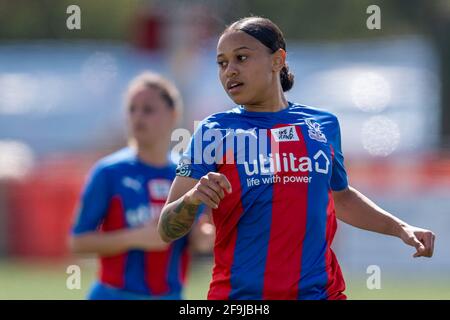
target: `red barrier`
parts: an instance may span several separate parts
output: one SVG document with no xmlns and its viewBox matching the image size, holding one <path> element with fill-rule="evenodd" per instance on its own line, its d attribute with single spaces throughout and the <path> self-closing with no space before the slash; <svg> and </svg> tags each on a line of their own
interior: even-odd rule
<svg viewBox="0 0 450 320">
<path fill-rule="evenodd" d="M 93 161 L 69 159 L 65 158 L 49 162 L 36 168 L 34 172 L 21 181 L 11 181 L 8 186 L 8 250 L 10 255 L 41 257 L 60 257 L 68 253 L 67 241 L 75 210 L 86 174 Z"/>
<path fill-rule="evenodd" d="M 32 173 L 20 182 L 8 182 L 6 191 L 7 203 L 7 227 L 8 253 L 12 255 L 39 257 L 61 257 L 68 253 L 67 241 L 75 211 L 86 175 L 92 164 L 103 155 L 77 157 L 71 156 L 46 161 L 35 168 Z M 354 162 L 350 160 L 346 162 L 351 184 L 357 187 L 362 186 L 374 191 L 390 193 L 395 192 L 410 196 L 433 188 L 450 188 L 450 155 L 436 155 L 400 161 L 391 159 L 367 159 Z"/>
</svg>

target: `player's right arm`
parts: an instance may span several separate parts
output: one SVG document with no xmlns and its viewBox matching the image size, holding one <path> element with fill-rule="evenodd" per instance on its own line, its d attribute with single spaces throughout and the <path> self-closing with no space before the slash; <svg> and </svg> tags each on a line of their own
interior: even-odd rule
<svg viewBox="0 0 450 320">
<path fill-rule="evenodd" d="M 110 189 L 111 184 L 107 170 L 101 166 L 97 165 L 92 171 L 84 189 L 78 212 L 78 216 L 71 233 L 69 243 L 72 252 L 79 253 L 91 253 L 106 256 L 116 255 L 127 251 L 131 249 L 154 250 L 163 250 L 168 246 L 160 238 L 157 229 L 157 221 L 150 222 L 144 226 L 136 228 L 115 230 L 106 232 L 98 229 L 104 220 L 110 205 L 111 205 L 112 193 Z"/>
<path fill-rule="evenodd" d="M 211 208 L 216 209 L 221 201 L 225 196 L 225 192 L 232 193 L 231 185 L 225 175 L 214 172 L 210 172 L 198 179 L 189 177 L 177 176 L 172 184 L 166 204 L 162 210 L 158 226 L 158 230 L 161 237 L 164 241 L 169 242 L 177 239 L 187 234 L 190 230 L 195 220 L 199 207 L 202 203 Z"/>
<path fill-rule="evenodd" d="M 78 235 L 72 235 L 70 239 L 70 246 L 73 253 L 94 253 L 103 256 L 110 256 L 115 255 L 134 249 L 158 251 L 159 250 L 163 250 L 167 248 L 167 243 L 161 240 L 157 230 L 157 226 L 156 222 L 150 222 L 144 226 L 128 229 L 124 229 L 113 231 L 104 232 L 102 231 L 94 231 L 88 232 Z"/>
</svg>

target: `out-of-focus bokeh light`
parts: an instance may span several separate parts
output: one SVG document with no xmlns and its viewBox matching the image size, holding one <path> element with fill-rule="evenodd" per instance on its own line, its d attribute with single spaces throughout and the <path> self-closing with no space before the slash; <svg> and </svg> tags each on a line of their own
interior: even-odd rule
<svg viewBox="0 0 450 320">
<path fill-rule="evenodd" d="M 9 140 L 0 140 L 0 179 L 10 179 L 21 178 L 27 174 L 33 166 L 34 162 L 34 156 L 31 148 L 27 145 L 19 141 Z"/>
<path fill-rule="evenodd" d="M 64 80 L 59 76 L 50 74 L 28 73 L 0 73 L 0 114 L 11 115 L 20 115 L 30 113 L 38 113 L 40 114 L 53 111 L 63 102 L 64 96 Z"/>
<path fill-rule="evenodd" d="M 379 156 L 386 157 L 396 150 L 400 141 L 400 131 L 398 125 L 392 120 L 384 116 L 374 116 L 367 120 L 362 127 L 361 138 L 364 149 L 374 156 Z"/>
<path fill-rule="evenodd" d="M 82 66 L 81 75 L 82 83 L 88 90 L 94 94 L 103 94 L 107 91 L 117 78 L 118 70 L 117 64 L 115 58 L 111 54 L 103 52 L 96 52 L 88 57 Z"/>
<path fill-rule="evenodd" d="M 38 94 L 39 90 L 39 86 L 35 78 L 28 74 L 18 73 L 7 73 L 5 74 L 0 74 L 0 112 L 6 114 L 21 114 L 29 111 L 29 107 Z"/>
<path fill-rule="evenodd" d="M 381 74 L 374 72 L 363 72 L 358 75 L 357 74 L 352 83 L 351 90 L 352 99 L 355 105 L 363 111 L 372 112 L 378 112 L 384 110 L 388 105 L 391 99 L 391 88 L 390 84 Z"/>
</svg>

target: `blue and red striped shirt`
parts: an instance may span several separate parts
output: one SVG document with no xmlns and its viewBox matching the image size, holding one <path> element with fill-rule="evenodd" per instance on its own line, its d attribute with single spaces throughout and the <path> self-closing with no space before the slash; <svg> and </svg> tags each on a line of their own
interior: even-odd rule
<svg viewBox="0 0 450 320">
<path fill-rule="evenodd" d="M 150 219 L 158 219 L 161 210 L 167 198 L 170 187 L 175 175 L 175 164 L 170 164 L 164 167 L 154 167 L 141 162 L 133 150 L 129 148 L 124 148 L 100 160 L 91 172 L 83 192 L 77 220 L 72 230 L 73 234 L 80 234 L 91 231 L 100 230 L 105 232 L 136 227 L 145 223 Z M 100 257 L 99 279 L 102 284 L 129 292 L 153 297 L 164 296 L 180 296 L 185 278 L 189 259 L 187 247 L 189 243 L 186 236 L 170 244 L 167 250 L 155 251 L 132 250 L 114 256 Z"/>
<path fill-rule="evenodd" d="M 344 299 L 345 283 L 337 260 L 330 247 L 337 228 L 332 192 L 346 189 L 348 184 L 341 145 L 339 124 L 335 115 L 319 109 L 290 103 L 288 107 L 278 112 L 249 112 L 240 106 L 225 112 L 213 114 L 200 123 L 177 169 L 177 175 L 198 179 L 210 171 L 225 174 L 232 186 L 232 193 L 224 197 L 218 208 L 213 210 L 213 219 L 216 227 L 215 258 L 212 279 L 208 295 L 208 299 Z"/>
</svg>

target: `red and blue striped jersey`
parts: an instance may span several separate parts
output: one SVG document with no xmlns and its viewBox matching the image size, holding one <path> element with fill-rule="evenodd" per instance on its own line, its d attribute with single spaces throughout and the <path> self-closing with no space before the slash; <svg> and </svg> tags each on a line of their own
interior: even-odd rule
<svg viewBox="0 0 450 320">
<path fill-rule="evenodd" d="M 345 285 L 339 265 L 333 252 L 330 248 L 337 228 L 332 192 L 345 189 L 348 185 L 340 139 L 340 128 L 336 116 L 322 110 L 289 102 L 289 107 L 277 112 L 248 112 L 241 106 L 224 112 L 213 114 L 202 121 L 196 130 L 177 168 L 177 175 L 198 179 L 211 171 L 225 174 L 232 186 L 232 193 L 225 196 L 217 209 L 213 209 L 213 218 L 216 228 L 213 275 L 208 295 L 208 299 L 345 299 L 344 291 Z"/>
<path fill-rule="evenodd" d="M 124 148 L 98 161 L 91 172 L 83 192 L 77 220 L 72 230 L 73 234 L 80 234 L 91 231 L 100 230 L 105 232 L 136 227 L 146 222 L 150 219 L 158 219 L 161 210 L 167 198 L 170 187 L 175 175 L 175 164 L 170 164 L 164 167 L 154 167 L 141 162 L 134 151 L 129 148 Z M 187 247 L 188 243 L 187 238 L 183 237 L 170 245 L 167 250 L 155 251 L 132 250 L 114 256 L 100 257 L 99 279 L 101 283 L 126 291 L 151 296 L 179 296 L 182 290 L 189 259 Z"/>
</svg>

